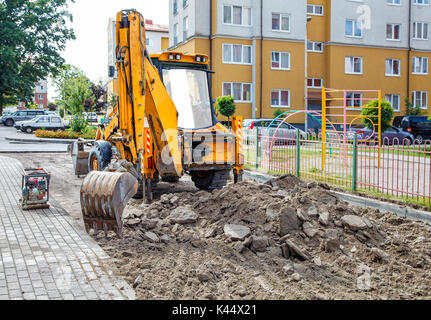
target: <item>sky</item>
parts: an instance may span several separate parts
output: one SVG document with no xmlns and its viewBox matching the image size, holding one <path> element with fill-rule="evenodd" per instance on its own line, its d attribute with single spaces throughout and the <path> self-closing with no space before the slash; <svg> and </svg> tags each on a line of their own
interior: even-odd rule
<svg viewBox="0 0 431 320">
<path fill-rule="evenodd" d="M 168 25 L 169 21 L 169 0 L 75 0 L 75 3 L 69 3 L 69 10 L 73 16 L 73 21 L 72 26 L 75 32 L 76 40 L 67 42 L 66 50 L 61 54 L 68 64 L 71 64 L 83 70 L 92 81 L 107 80 L 108 66 L 108 23 L 110 17 L 115 17 L 117 12 L 123 9 L 136 9 L 143 15 L 145 19 L 151 19 L 155 23 L 164 24 Z M 53 101 L 56 94 L 55 90 L 50 83 L 49 94 L 49 99 Z"/>
</svg>

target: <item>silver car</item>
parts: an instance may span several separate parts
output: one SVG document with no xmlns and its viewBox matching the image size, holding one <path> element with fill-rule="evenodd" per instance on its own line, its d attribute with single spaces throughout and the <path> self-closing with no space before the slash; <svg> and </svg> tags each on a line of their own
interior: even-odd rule
<svg viewBox="0 0 431 320">
<path fill-rule="evenodd" d="M 18 122 L 15 125 L 15 129 L 23 131 L 21 132 L 31 133 L 36 130 L 40 129 L 45 130 L 63 130 L 69 127 L 69 122 L 63 120 L 58 116 L 43 115 L 45 116 L 39 116 L 33 119 L 28 121 Z"/>
</svg>

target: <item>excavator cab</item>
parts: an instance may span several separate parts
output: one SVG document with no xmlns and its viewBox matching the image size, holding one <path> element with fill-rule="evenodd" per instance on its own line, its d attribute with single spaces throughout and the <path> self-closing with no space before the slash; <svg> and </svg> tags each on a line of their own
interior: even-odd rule
<svg viewBox="0 0 431 320">
<path fill-rule="evenodd" d="M 119 99 L 118 104 L 109 116 L 110 122 L 99 126 L 95 142 L 88 159 L 89 174 L 84 181 L 81 190 L 81 206 L 87 231 L 91 229 L 108 231 L 113 229 L 120 237 L 122 230 L 122 213 L 128 201 L 132 196 L 143 197 L 146 202 L 152 202 L 152 187 L 160 178 L 165 181 L 174 182 L 180 179 L 185 173 L 189 174 L 197 188 L 205 190 L 211 190 L 223 188 L 233 172 L 235 182 L 241 181 L 243 170 L 244 158 L 242 154 L 242 117 L 233 117 L 232 131 L 220 124 L 215 116 L 211 93 L 210 80 L 211 72 L 208 67 L 208 57 L 200 54 L 189 55 L 178 52 L 167 52 L 149 55 L 145 43 L 145 26 L 143 16 L 134 10 L 125 10 L 117 13 L 116 28 L 116 64 L 119 82 Z"/>
<path fill-rule="evenodd" d="M 215 115 L 210 83 L 210 76 L 212 72 L 208 67 L 208 57 L 204 55 L 187 55 L 177 52 L 169 52 L 161 54 L 152 54 L 152 61 L 157 68 L 168 93 L 175 104 L 178 114 L 178 133 L 182 154 L 182 164 L 185 172 L 191 175 L 196 187 L 206 190 L 219 189 L 225 185 L 236 162 L 235 152 L 237 136 L 221 124 Z M 162 177 L 162 180 L 173 181 L 174 177 Z"/>
</svg>

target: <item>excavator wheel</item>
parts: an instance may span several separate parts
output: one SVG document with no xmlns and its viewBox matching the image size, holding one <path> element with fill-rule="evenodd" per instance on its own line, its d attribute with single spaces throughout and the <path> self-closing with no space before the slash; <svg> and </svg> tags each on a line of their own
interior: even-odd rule
<svg viewBox="0 0 431 320">
<path fill-rule="evenodd" d="M 112 157 L 112 152 L 110 144 L 108 142 L 100 141 L 101 142 L 96 142 L 90 153 L 88 160 L 88 164 L 89 172 L 94 171 L 104 171 L 106 167 L 108 167 Z"/>
<path fill-rule="evenodd" d="M 230 170 L 220 170 L 216 171 L 192 171 L 191 174 L 192 180 L 198 189 L 211 191 L 212 190 L 221 189 L 226 185 L 228 180 L 230 176 Z"/>
<path fill-rule="evenodd" d="M 106 235 L 111 230 L 116 232 L 118 236 L 122 237 L 122 214 L 127 203 L 136 192 L 138 183 L 137 179 L 131 174 L 127 172 L 123 173 L 117 172 L 106 172 L 92 171 L 87 176 L 83 182 L 80 192 L 80 200 L 84 223 L 88 233 L 92 229 L 97 233 L 98 230 L 104 230 Z"/>
</svg>

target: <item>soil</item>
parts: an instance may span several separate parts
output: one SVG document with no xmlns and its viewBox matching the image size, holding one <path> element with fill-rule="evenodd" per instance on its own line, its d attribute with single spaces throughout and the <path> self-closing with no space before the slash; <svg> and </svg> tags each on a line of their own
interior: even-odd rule
<svg viewBox="0 0 431 320">
<path fill-rule="evenodd" d="M 373 210 L 353 207 L 339 200 L 325 184 L 305 183 L 293 176 L 284 176 L 264 184 L 244 182 L 208 193 L 203 191 L 173 193 L 162 195 L 160 200 L 146 207 L 137 201 L 130 202 L 124 213 L 125 231 L 123 240 L 110 233 L 107 238 L 100 233 L 94 237 L 113 258 L 113 262 L 136 291 L 138 299 L 430 299 L 431 226 L 421 223 L 413 222 Z M 239 234 L 229 234 L 232 224 Z"/>
</svg>

